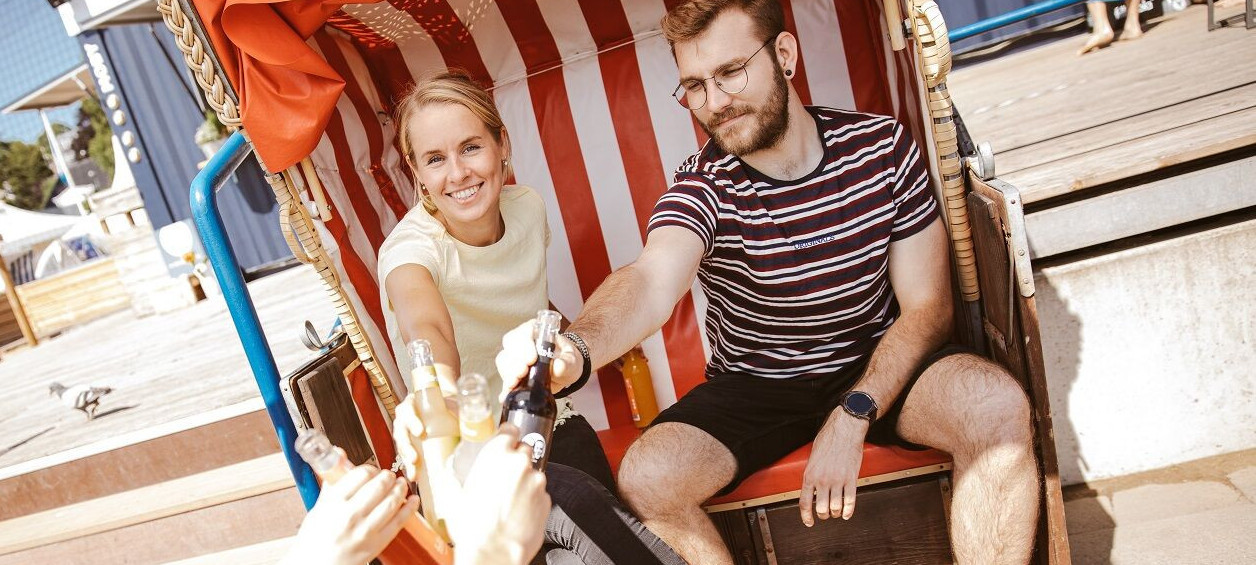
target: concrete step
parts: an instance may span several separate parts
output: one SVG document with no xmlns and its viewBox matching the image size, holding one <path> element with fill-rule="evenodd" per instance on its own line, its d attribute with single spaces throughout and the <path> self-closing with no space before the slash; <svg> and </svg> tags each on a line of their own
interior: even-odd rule
<svg viewBox="0 0 1256 565">
<path fill-rule="evenodd" d="M 0 565 L 23 563 L 72 563 L 159 562 L 176 561 L 277 540 L 294 535 L 305 513 L 282 454 L 273 454 L 172 480 L 30 514 L 0 522 Z"/>
</svg>

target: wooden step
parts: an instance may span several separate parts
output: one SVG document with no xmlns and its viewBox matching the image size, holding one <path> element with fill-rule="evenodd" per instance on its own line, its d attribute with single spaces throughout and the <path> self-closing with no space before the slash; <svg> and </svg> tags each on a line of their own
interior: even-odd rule
<svg viewBox="0 0 1256 565">
<path fill-rule="evenodd" d="M 136 489 L 278 453 L 278 441 L 260 398 L 110 438 L 106 440 L 0 469 L 0 522 L 22 516 Z"/>
<path fill-rule="evenodd" d="M 97 565 L 109 563 L 162 563 L 207 556 L 245 546 L 260 544 L 295 535 L 305 514 L 295 487 L 91 535 L 41 546 L 0 556 L 0 565 L 51 563 L 59 565 Z"/>
<path fill-rule="evenodd" d="M 169 533 L 161 531 L 144 532 L 147 528 L 131 528 L 174 517 L 176 522 L 200 522 L 199 526 L 220 533 L 216 537 L 227 538 L 218 548 L 225 549 L 245 543 L 265 541 L 269 539 L 232 540 L 233 535 L 223 535 L 227 530 L 236 531 L 239 525 L 231 516 L 241 512 L 231 511 L 227 504 L 239 501 L 241 506 L 257 507 L 264 498 L 269 506 L 282 507 L 281 515 L 291 515 L 295 520 L 284 526 L 288 535 L 295 531 L 304 512 L 283 456 L 275 454 L 148 486 L 11 519 L 0 523 L 0 562 L 65 562 L 60 558 L 50 560 L 27 554 L 29 550 L 72 541 L 82 542 L 103 533 L 131 529 L 134 535 L 122 536 L 136 539 L 124 544 L 120 550 L 135 549 L 133 543 L 143 544 L 147 535 L 150 543 L 170 545 L 175 541 Z M 94 543 L 88 554 L 113 546 L 109 543 Z M 184 529 L 197 524 L 186 523 L 176 529 Z"/>
<path fill-rule="evenodd" d="M 288 537 L 230 549 L 225 551 L 216 552 L 170 562 L 165 565 L 218 565 L 222 564 L 243 565 L 270 565 L 276 563 L 284 556 L 296 537 Z"/>
</svg>

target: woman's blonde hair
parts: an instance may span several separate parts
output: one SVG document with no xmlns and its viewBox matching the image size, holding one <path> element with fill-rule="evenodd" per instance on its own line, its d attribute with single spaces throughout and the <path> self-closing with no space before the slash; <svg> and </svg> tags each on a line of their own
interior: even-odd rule
<svg viewBox="0 0 1256 565">
<path fill-rule="evenodd" d="M 438 104 L 456 104 L 465 107 L 483 122 L 496 142 L 500 144 L 504 133 L 504 123 L 491 95 L 462 70 L 447 70 L 426 75 L 417 82 L 414 88 L 401 99 L 396 108 L 396 120 L 400 149 L 407 163 L 414 167 L 413 150 L 410 139 L 409 123 L 412 116 L 421 109 Z"/>
</svg>

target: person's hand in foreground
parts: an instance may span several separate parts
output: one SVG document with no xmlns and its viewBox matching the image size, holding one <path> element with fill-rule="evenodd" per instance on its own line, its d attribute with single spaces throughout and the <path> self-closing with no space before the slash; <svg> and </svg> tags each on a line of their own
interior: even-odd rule
<svg viewBox="0 0 1256 565">
<path fill-rule="evenodd" d="M 411 392 L 395 409 L 395 416 L 393 424 L 393 439 L 396 449 L 396 460 L 401 463 L 406 477 L 410 481 L 416 481 L 420 458 L 419 441 L 424 431 L 424 427 L 418 413 L 415 401 L 415 394 Z"/>
<path fill-rule="evenodd" d="M 455 548 L 455 562 L 459 565 L 514 565 L 528 563 L 542 545 L 546 520 L 551 506 L 544 475 L 532 468 L 528 446 L 520 446 L 518 429 L 508 423 L 482 448 L 464 483 L 463 496 L 456 514 L 448 519 Z"/>
<path fill-rule="evenodd" d="M 354 468 L 333 484 L 324 486 L 315 505 L 304 519 L 291 549 L 281 563 L 295 565 L 327 564 L 332 565 L 364 565 L 378 555 L 398 533 L 407 517 L 415 514 L 418 504 L 418 496 L 407 496 L 408 489 L 404 479 L 371 466 L 363 465 Z"/>
</svg>

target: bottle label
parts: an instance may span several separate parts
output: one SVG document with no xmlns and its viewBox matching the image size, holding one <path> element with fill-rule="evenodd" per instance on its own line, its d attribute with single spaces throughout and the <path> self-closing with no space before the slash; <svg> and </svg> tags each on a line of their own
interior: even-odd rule
<svg viewBox="0 0 1256 565">
<path fill-rule="evenodd" d="M 625 376 L 624 380 L 627 396 L 629 401 L 632 418 L 634 422 L 639 422 L 641 418 L 639 410 L 637 406 L 636 398 L 631 379 Z"/>
<path fill-rule="evenodd" d="M 494 431 L 493 421 L 489 418 L 486 417 L 473 421 L 464 420 L 460 422 L 460 430 L 463 441 L 482 442 L 487 441 Z"/>
<path fill-rule="evenodd" d="M 546 440 L 542 434 L 534 432 L 526 435 L 521 438 L 521 443 L 528 445 L 532 448 L 532 463 L 535 465 L 544 459 L 547 446 Z"/>
</svg>

